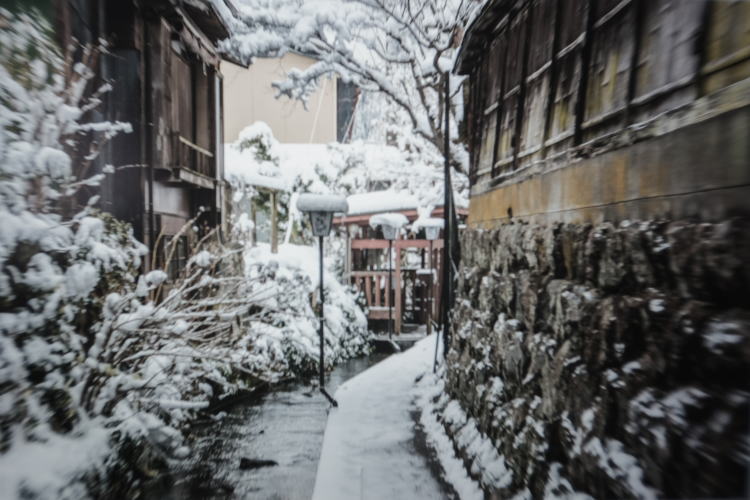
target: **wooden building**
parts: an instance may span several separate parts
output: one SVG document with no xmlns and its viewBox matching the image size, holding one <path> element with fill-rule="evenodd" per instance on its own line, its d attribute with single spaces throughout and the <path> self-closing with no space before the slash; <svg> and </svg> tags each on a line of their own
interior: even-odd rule
<svg viewBox="0 0 750 500">
<path fill-rule="evenodd" d="M 99 110 L 98 118 L 131 123 L 134 133 L 116 136 L 101 154 L 99 165 L 113 164 L 118 171 L 103 185 L 101 207 L 133 225 L 136 237 L 148 245 L 156 262 L 176 273 L 185 262 L 191 243 L 211 229 L 221 226 L 224 215 L 222 78 L 218 67 L 222 58 L 217 49 L 218 42 L 229 35 L 225 21 L 210 2 L 167 0 L 54 0 L 58 35 L 64 48 L 79 51 L 81 46 L 94 46 L 99 39 L 105 40 L 109 48 L 97 59 L 96 68 L 100 82 L 111 82 L 112 89 Z M 163 262 L 160 253 L 175 236 L 179 238 L 172 262 Z M 187 223 L 198 230 L 180 231 Z"/>
<path fill-rule="evenodd" d="M 750 208 L 748 133 L 750 106 L 750 3 L 730 1 L 607 0 L 490 0 L 466 32 L 456 70 L 469 77 L 467 100 L 468 139 L 470 143 L 472 194 L 469 225 L 491 227 L 514 216 L 529 220 L 574 222 L 671 217 L 696 217 L 713 221 Z"/>
<path fill-rule="evenodd" d="M 414 196 L 384 191 L 352 195 L 348 198 L 349 210 L 348 215 L 334 218 L 334 225 L 346 236 L 346 251 L 345 272 L 350 283 L 363 294 L 368 310 L 368 319 L 372 325 L 385 322 L 386 328 L 389 315 L 389 305 L 393 306 L 393 331 L 397 334 L 404 332 L 406 324 L 425 325 L 430 317 L 437 322 L 440 308 L 440 297 L 443 255 L 443 241 L 442 230 L 438 239 L 431 242 L 424 238 L 424 230 L 414 233 L 408 225 L 405 233 L 392 243 L 393 263 L 392 291 L 388 294 L 388 240 L 383 239 L 382 231 L 370 227 L 370 217 L 382 213 L 399 213 L 405 216 L 411 226 L 419 217 L 419 202 Z M 440 218 L 444 217 L 442 205 L 431 211 L 430 217 Z M 458 214 L 460 219 L 465 220 L 467 210 L 459 207 Z"/>
<path fill-rule="evenodd" d="M 573 496 L 580 494 L 596 498 L 738 498 L 749 496 L 747 461 L 740 444 L 746 439 L 750 409 L 750 312 L 747 299 L 750 283 L 750 2 L 727 0 L 488 0 L 465 32 L 455 71 L 467 76 L 466 125 L 471 161 L 469 218 L 461 237 L 461 255 L 445 365 L 445 390 L 494 446 L 481 449 L 456 438 L 453 448 L 481 482 L 486 498 Z M 713 349 L 712 337 L 732 331 L 733 349 Z M 671 405 L 674 397 L 691 390 L 701 394 L 701 402 Z"/>
</svg>

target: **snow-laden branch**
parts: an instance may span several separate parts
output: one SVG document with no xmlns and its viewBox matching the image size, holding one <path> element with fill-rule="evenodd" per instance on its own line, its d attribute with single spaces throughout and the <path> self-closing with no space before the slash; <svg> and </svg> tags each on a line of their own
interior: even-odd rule
<svg viewBox="0 0 750 500">
<path fill-rule="evenodd" d="M 480 0 L 429 0 L 417 2 L 397 0 L 240 0 L 240 20 L 235 23 L 233 36 L 222 44 L 222 49 L 240 59 L 250 61 L 255 57 L 277 57 L 293 50 L 314 57 L 318 61 L 306 70 L 291 69 L 283 81 L 273 83 L 279 95 L 306 102 L 318 86 L 322 78 L 335 75 L 368 91 L 382 93 L 409 121 L 409 133 L 414 133 L 442 154 L 444 146 L 443 99 L 445 75 L 452 67 L 456 36 Z M 452 127 L 451 132 L 453 166 L 460 172 L 466 172 L 465 153 L 458 137 L 458 127 Z M 461 80 L 452 86 L 450 110 L 453 122 L 462 121 Z"/>
</svg>

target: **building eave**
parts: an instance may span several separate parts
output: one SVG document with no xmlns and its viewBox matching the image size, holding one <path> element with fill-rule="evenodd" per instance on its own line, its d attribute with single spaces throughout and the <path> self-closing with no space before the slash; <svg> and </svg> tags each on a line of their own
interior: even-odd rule
<svg viewBox="0 0 750 500">
<path fill-rule="evenodd" d="M 482 7 L 480 11 L 470 23 L 464 35 L 462 43 L 454 65 L 453 71 L 455 74 L 464 75 L 469 74 L 477 59 L 484 51 L 483 41 L 494 31 L 497 26 L 499 21 L 518 3 L 518 0 L 490 0 Z"/>
</svg>

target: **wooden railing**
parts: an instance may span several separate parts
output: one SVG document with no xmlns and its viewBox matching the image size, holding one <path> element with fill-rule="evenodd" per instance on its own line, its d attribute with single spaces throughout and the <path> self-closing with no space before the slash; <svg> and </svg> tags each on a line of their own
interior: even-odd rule
<svg viewBox="0 0 750 500">
<path fill-rule="evenodd" d="M 365 297 L 370 319 L 388 319 L 388 309 L 392 299 L 391 294 L 387 293 L 388 285 L 388 271 L 356 271 L 351 273 L 351 282 Z M 393 280 L 395 285 L 397 278 L 394 272 Z M 396 313 L 395 307 L 394 309 L 394 318 Z"/>
<path fill-rule="evenodd" d="M 439 240 L 431 242 L 424 240 L 397 240 L 392 243 L 395 264 L 393 270 L 393 290 L 391 294 L 386 293 L 388 285 L 388 272 L 383 270 L 371 271 L 353 271 L 349 273 L 351 283 L 364 295 L 369 311 L 369 320 L 388 320 L 388 306 L 393 302 L 394 333 L 400 333 L 405 313 L 421 322 L 426 322 L 429 316 L 437 322 L 440 314 L 441 269 L 443 241 Z M 404 269 L 401 265 L 401 252 L 411 251 L 423 251 L 424 266 L 429 268 L 430 262 L 435 271 L 433 277 L 421 273 L 430 273 L 425 269 Z M 389 241 L 383 240 L 367 239 L 365 240 L 350 240 L 350 252 L 356 250 L 387 250 Z M 432 246 L 432 258 L 429 250 Z"/>
<path fill-rule="evenodd" d="M 172 133 L 172 144 L 173 162 L 176 167 L 184 168 L 203 175 L 210 178 L 215 178 L 215 162 L 213 153 L 191 142 L 177 133 Z"/>
</svg>

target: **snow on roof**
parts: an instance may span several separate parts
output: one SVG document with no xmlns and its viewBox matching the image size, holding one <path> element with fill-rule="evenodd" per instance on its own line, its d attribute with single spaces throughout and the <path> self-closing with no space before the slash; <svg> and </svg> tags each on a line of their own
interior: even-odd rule
<svg viewBox="0 0 750 500">
<path fill-rule="evenodd" d="M 297 201 L 297 209 L 303 212 L 330 212 L 346 214 L 348 209 L 347 199 L 339 195 L 323 195 L 306 193 L 300 195 Z"/>
<path fill-rule="evenodd" d="M 416 210 L 420 205 L 418 199 L 410 193 L 387 190 L 352 195 L 347 198 L 349 205 L 349 216 L 360 215 L 409 210 Z"/>
<path fill-rule="evenodd" d="M 444 227 L 444 219 L 440 218 L 433 218 L 430 217 L 426 218 L 420 218 L 415 221 L 412 225 L 412 231 L 417 232 L 423 228 L 429 228 L 433 227 L 442 228 Z"/>
<path fill-rule="evenodd" d="M 290 191 L 292 183 L 273 160 L 259 160 L 256 154 L 255 148 L 251 147 L 241 150 L 240 143 L 244 140 L 260 137 L 266 144 L 273 156 L 278 149 L 278 144 L 273 138 L 269 127 L 261 122 L 257 122 L 242 131 L 239 140 L 235 143 L 224 145 L 225 178 L 230 181 L 235 181 L 245 185 L 277 191 Z"/>
<path fill-rule="evenodd" d="M 386 213 L 382 214 L 377 214 L 372 216 L 369 221 L 371 227 L 375 228 L 378 226 L 389 226 L 397 229 L 402 227 L 408 223 L 408 219 L 403 214 L 397 213 Z"/>
</svg>

